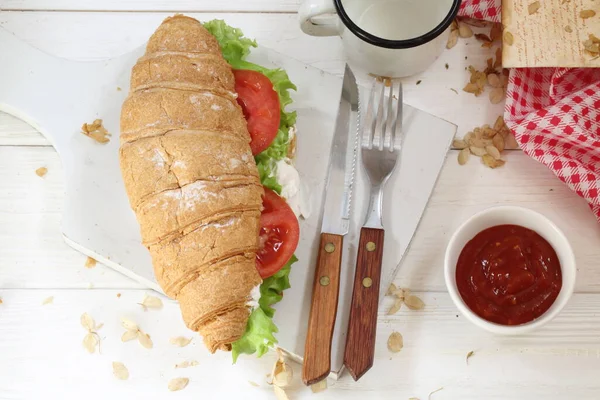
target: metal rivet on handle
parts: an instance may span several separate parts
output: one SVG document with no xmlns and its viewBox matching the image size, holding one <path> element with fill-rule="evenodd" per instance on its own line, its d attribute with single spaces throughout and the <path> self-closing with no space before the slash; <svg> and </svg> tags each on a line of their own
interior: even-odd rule
<svg viewBox="0 0 600 400">
<path fill-rule="evenodd" d="M 371 252 L 375 250 L 376 249 L 376 245 L 375 243 L 370 241 L 370 242 L 367 243 L 366 246 L 367 251 Z"/>
<path fill-rule="evenodd" d="M 368 288 L 372 286 L 372 279 L 369 277 L 367 277 L 363 279 L 362 283 L 365 288 Z"/>
<path fill-rule="evenodd" d="M 322 276 L 319 281 L 320 285 L 323 286 L 328 286 L 330 282 L 330 280 L 328 276 Z"/>
<path fill-rule="evenodd" d="M 324 248 L 327 253 L 331 253 L 335 251 L 335 245 L 332 243 L 327 243 Z"/>
</svg>

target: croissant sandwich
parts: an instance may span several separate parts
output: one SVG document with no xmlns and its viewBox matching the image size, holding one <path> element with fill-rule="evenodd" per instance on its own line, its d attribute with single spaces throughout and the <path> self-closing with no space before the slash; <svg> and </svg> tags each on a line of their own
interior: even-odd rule
<svg viewBox="0 0 600 400">
<path fill-rule="evenodd" d="M 140 226 L 142 241 L 151 254 L 155 276 L 166 295 L 178 301 L 187 327 L 200 333 L 209 351 L 233 350 L 234 361 L 240 353 L 261 355 L 276 343 L 273 304 L 281 299 L 283 290 L 289 287 L 289 273 L 298 241 L 299 231 L 296 215 L 286 201 L 294 201 L 296 185 L 280 179 L 284 170 L 289 174 L 295 141 L 295 114 L 284 109 L 291 101 L 289 90 L 295 88 L 284 71 L 267 69 L 244 60 L 255 42 L 244 37 L 240 31 L 217 19 L 203 24 L 193 18 L 177 15 L 165 20 L 151 37 L 144 53 L 132 69 L 130 91 L 121 111 L 120 163 L 126 191 Z"/>
</svg>

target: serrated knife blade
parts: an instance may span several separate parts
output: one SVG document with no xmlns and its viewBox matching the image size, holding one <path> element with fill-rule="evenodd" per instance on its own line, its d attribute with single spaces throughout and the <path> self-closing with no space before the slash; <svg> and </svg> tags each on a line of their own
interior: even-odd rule
<svg viewBox="0 0 600 400">
<path fill-rule="evenodd" d="M 302 377 L 305 385 L 311 385 L 329 376 L 331 365 L 331 348 L 333 333 L 337 311 L 343 243 L 343 236 L 348 233 L 349 227 L 358 142 L 359 112 L 359 95 L 356 80 L 350 68 L 346 64 L 343 80 L 338 112 L 335 125 L 327 177 L 320 241 L 313 285 L 312 298 L 305 347 Z"/>
<path fill-rule="evenodd" d="M 325 200 L 323 209 L 322 232 L 343 235 L 348 234 L 354 178 L 355 173 L 358 142 L 359 100 L 358 88 L 355 77 L 348 65 L 346 64 L 339 107 L 336 121 L 326 185 Z M 354 119 L 354 126 L 350 125 Z"/>
</svg>

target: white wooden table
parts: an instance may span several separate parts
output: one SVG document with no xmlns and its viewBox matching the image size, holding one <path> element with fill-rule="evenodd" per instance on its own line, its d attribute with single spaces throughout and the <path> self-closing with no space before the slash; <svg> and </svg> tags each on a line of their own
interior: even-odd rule
<svg viewBox="0 0 600 400">
<path fill-rule="evenodd" d="M 505 167 L 490 171 L 474 160 L 461 168 L 456 161 L 456 151 L 451 151 L 431 200 L 395 283 L 418 293 L 426 303 L 425 311 L 413 312 L 403 309 L 393 317 L 384 315 L 392 300 L 386 299 L 380 312 L 375 367 L 356 384 L 346 374 L 339 382 L 329 381 L 329 390 L 315 396 L 301 385 L 299 366 L 295 365 L 295 377 L 290 398 L 407 399 L 411 397 L 426 399 L 429 393 L 443 386 L 431 399 L 576 399 L 600 398 L 600 228 L 584 201 L 571 192 L 544 167 L 517 151 L 509 152 Z M 60 159 L 49 144 L 38 132 L 10 116 L 0 113 L 0 298 L 0 399 L 82 398 L 87 399 L 231 398 L 258 399 L 275 397 L 265 378 L 276 356 L 269 354 L 260 359 L 244 358 L 232 367 L 229 354 L 209 355 L 197 337 L 189 347 L 179 349 L 168 344 L 169 337 L 189 334 L 182 325 L 176 303 L 167 302 L 162 310 L 144 312 L 136 303 L 141 301 L 147 289 L 102 265 L 86 270 L 85 257 L 63 244 L 59 229 L 63 187 Z M 574 248 L 579 266 L 575 296 L 558 318 L 537 333 L 517 338 L 494 337 L 479 330 L 459 315 L 446 293 L 443 281 L 443 253 L 449 236 L 464 219 L 480 210 L 499 203 L 528 206 L 550 217 L 565 231 Z M 239 0 L 223 1 L 197 0 L 0 0 L 0 25 L 49 54 L 79 60 L 102 59 L 130 51 L 143 43 L 164 17 L 179 10 L 203 19 L 222 18 L 265 46 L 337 75 L 343 69 L 343 56 L 338 38 L 311 38 L 300 33 L 295 14 L 300 0 Z M 480 68 L 488 54 L 473 41 L 462 41 L 422 75 L 405 80 L 406 102 L 458 123 L 460 136 L 477 125 L 493 122 L 501 109 L 473 96 L 448 90 L 467 80 L 464 57 Z M 151 335 L 156 347 L 149 351 L 134 343 L 121 344 L 119 319 L 122 315 L 138 321 Z M 85 333 L 78 320 L 85 311 L 101 322 L 102 354 L 88 355 L 80 344 Z M 387 352 L 386 339 L 393 330 L 404 335 L 404 348 L 398 355 Z M 132 375 L 128 381 L 117 381 L 112 375 L 111 361 L 124 361 Z M 174 376 L 189 376 L 190 384 L 183 392 L 169 393 L 166 382 Z M 187 358 L 200 361 L 197 367 L 175 371 L 174 364 Z M 42 179 L 33 172 L 44 165 L 49 173 Z M 41 305 L 48 296 L 54 296 L 53 304 Z M 468 351 L 476 351 L 467 364 L 465 358 Z"/>
</svg>

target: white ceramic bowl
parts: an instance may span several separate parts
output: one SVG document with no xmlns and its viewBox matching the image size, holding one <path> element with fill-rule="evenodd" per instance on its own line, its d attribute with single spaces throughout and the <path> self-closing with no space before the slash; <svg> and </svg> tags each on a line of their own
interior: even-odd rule
<svg viewBox="0 0 600 400">
<path fill-rule="evenodd" d="M 510 206 L 500 206 L 487 209 L 472 216 L 460 226 L 451 238 L 446 250 L 444 271 L 446 285 L 450 296 L 461 313 L 469 320 L 476 325 L 495 334 L 508 335 L 515 335 L 527 333 L 545 324 L 555 317 L 564 307 L 573 293 L 576 275 L 575 257 L 569 242 L 561 230 L 545 216 L 526 208 Z M 458 291 L 455 277 L 458 258 L 466 243 L 482 230 L 495 226 L 504 224 L 519 225 L 533 230 L 546 239 L 552 246 L 556 252 L 560 261 L 562 276 L 562 287 L 555 301 L 545 313 L 533 321 L 524 324 L 511 326 L 497 324 L 488 321 L 478 316 L 466 305 Z"/>
</svg>

